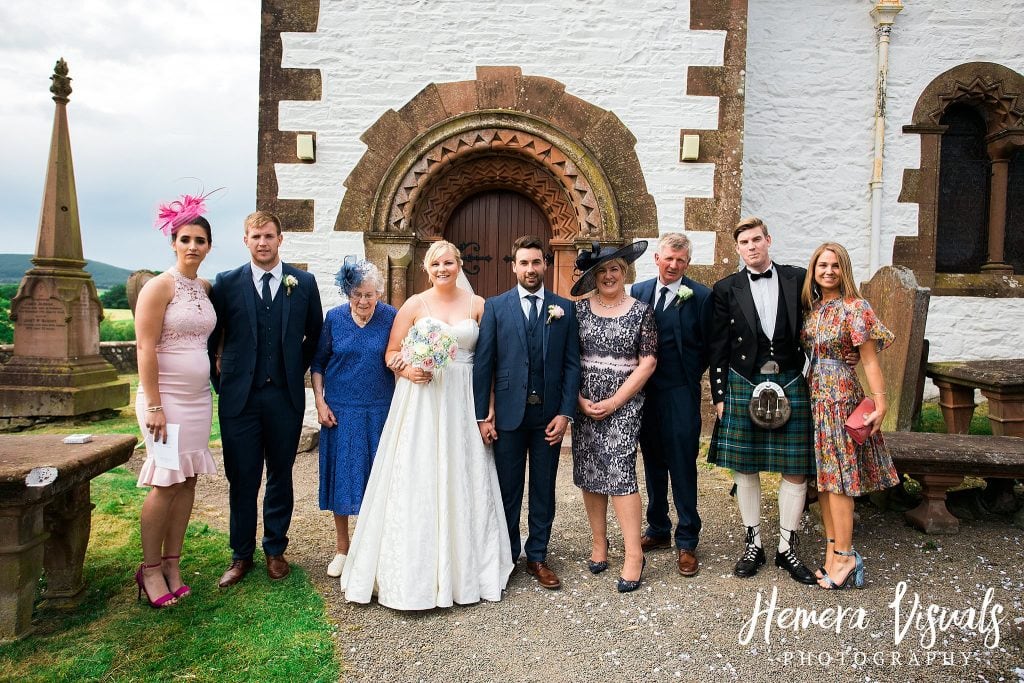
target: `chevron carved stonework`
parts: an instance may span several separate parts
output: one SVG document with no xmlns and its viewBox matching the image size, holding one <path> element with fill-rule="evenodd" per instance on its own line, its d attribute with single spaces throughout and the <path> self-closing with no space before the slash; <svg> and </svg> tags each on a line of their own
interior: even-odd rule
<svg viewBox="0 0 1024 683">
<path fill-rule="evenodd" d="M 592 236 L 603 234 L 602 218 L 589 182 L 581 170 L 555 146 L 541 138 L 519 130 L 490 128 L 469 131 L 444 140 L 422 155 L 404 177 L 391 205 L 388 224 L 389 232 L 416 234 L 421 239 L 439 238 L 450 214 L 466 196 L 482 189 L 507 188 L 521 192 L 537 203 L 549 218 L 555 239 L 571 240 L 575 235 Z"/>
<path fill-rule="evenodd" d="M 938 107 L 929 113 L 929 117 L 934 124 L 938 125 L 942 116 L 950 105 L 956 103 L 969 103 L 987 110 L 992 113 L 990 128 L 1001 129 L 1020 126 L 1024 117 L 1024 106 L 1019 93 L 1008 93 L 1003 91 L 1003 83 L 998 81 L 988 81 L 980 76 L 969 82 L 955 81 L 953 88 L 948 92 L 938 96 Z"/>
</svg>

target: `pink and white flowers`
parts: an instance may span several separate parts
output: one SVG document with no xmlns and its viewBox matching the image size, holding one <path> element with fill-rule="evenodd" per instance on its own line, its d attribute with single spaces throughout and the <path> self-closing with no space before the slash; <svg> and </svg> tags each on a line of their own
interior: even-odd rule
<svg viewBox="0 0 1024 683">
<path fill-rule="evenodd" d="M 457 338 L 449 331 L 441 327 L 440 323 L 424 318 L 413 325 L 402 344 L 402 358 L 409 365 L 431 372 L 442 369 L 454 360 L 457 354 L 458 346 Z"/>
<path fill-rule="evenodd" d="M 552 304 L 547 307 L 547 317 L 546 324 L 550 324 L 554 320 L 561 319 L 565 313 L 563 308 L 554 304 Z"/>
</svg>

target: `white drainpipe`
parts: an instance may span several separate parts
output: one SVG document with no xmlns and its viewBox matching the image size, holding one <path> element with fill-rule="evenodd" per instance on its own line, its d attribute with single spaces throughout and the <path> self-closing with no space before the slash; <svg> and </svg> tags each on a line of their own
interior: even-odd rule
<svg viewBox="0 0 1024 683">
<path fill-rule="evenodd" d="M 872 176 L 870 183 L 871 197 L 871 220 L 868 279 L 880 268 L 880 242 L 882 210 L 883 158 L 885 128 L 888 57 L 891 30 L 896 16 L 904 7 L 901 0 L 878 0 L 871 11 L 871 15 L 875 22 L 875 31 L 878 38 L 877 51 L 876 95 L 874 121 L 874 152 Z"/>
</svg>

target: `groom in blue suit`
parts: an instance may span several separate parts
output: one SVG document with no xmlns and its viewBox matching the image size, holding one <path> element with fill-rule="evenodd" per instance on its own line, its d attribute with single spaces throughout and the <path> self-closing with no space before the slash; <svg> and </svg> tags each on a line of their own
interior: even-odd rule
<svg viewBox="0 0 1024 683">
<path fill-rule="evenodd" d="M 219 394 L 219 416 L 223 446 L 224 467 L 229 486 L 231 564 L 218 583 L 223 588 L 236 584 L 252 569 L 257 525 L 257 500 L 265 465 L 267 474 L 263 507 L 264 547 L 268 577 L 281 580 L 291 571 L 284 556 L 293 507 L 292 473 L 305 405 L 305 376 L 320 336 L 323 320 L 319 291 L 313 275 L 281 262 L 278 251 L 283 239 L 280 221 L 273 213 L 258 211 L 246 218 L 244 241 L 251 254 L 251 262 L 217 276 L 210 295 L 219 319 L 210 341 L 215 355 L 213 383 Z"/>
<path fill-rule="evenodd" d="M 580 380 L 578 327 L 572 302 L 544 289 L 546 265 L 542 240 L 528 235 L 513 243 L 513 269 L 518 281 L 517 287 L 486 301 L 474 361 L 474 393 L 476 414 L 483 442 L 494 445 L 495 461 L 510 538 L 513 563 L 521 553 L 520 520 L 527 460 L 530 466 L 528 523 L 529 533 L 525 546 L 527 570 L 545 589 L 559 589 L 561 582 L 545 561 L 555 510 L 555 488 L 560 448 L 566 430 L 576 410 Z"/>
<path fill-rule="evenodd" d="M 691 244 L 687 237 L 679 233 L 667 233 L 661 237 L 654 259 L 659 272 L 658 277 L 634 285 L 631 290 L 632 297 L 652 305 L 659 334 L 658 366 L 645 386 L 646 398 L 639 437 L 643 458 L 648 501 L 647 530 L 641 540 L 644 551 L 672 547 L 672 527 L 669 515 L 668 492 L 670 480 L 678 521 L 674 536 L 679 574 L 689 577 L 698 574 L 699 564 L 695 552 L 702 523 L 697 510 L 697 459 L 701 426 L 701 379 L 709 363 L 708 338 L 712 310 L 711 289 L 684 276 L 690 262 Z"/>
</svg>

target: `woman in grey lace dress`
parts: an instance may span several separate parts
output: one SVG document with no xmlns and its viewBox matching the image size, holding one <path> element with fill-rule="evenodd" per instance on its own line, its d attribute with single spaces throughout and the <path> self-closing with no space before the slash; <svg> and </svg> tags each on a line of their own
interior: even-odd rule
<svg viewBox="0 0 1024 683">
<path fill-rule="evenodd" d="M 579 296 L 596 289 L 593 295 L 576 303 L 579 326 L 582 379 L 573 438 L 574 483 L 581 488 L 593 537 L 589 569 L 596 574 L 607 569 L 607 509 L 609 495 L 624 536 L 625 559 L 618 585 L 619 592 L 633 591 L 639 587 L 645 561 L 641 547 L 641 506 L 636 473 L 637 442 L 644 397 L 641 390 L 656 366 L 657 332 L 652 311 L 648 305 L 625 295 L 627 266 L 642 254 L 648 243 L 641 241 L 619 249 L 595 245 L 590 252 L 581 252 L 576 266 L 584 273 L 573 287 L 572 295 Z"/>
</svg>

